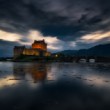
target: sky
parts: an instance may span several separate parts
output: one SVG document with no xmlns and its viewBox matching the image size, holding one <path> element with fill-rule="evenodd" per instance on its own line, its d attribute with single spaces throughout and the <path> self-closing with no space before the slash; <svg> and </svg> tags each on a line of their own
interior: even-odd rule
<svg viewBox="0 0 110 110">
<path fill-rule="evenodd" d="M 0 57 L 12 56 L 13 54 L 13 48 L 16 44 L 16 46 L 24 45 L 28 47 L 30 47 L 34 40 L 40 40 L 45 39 L 45 40 L 48 44 L 48 50 L 52 52 L 55 52 L 65 50 L 74 50 L 86 48 L 89 48 L 96 45 L 110 42 L 110 0 L 0 0 Z"/>
</svg>

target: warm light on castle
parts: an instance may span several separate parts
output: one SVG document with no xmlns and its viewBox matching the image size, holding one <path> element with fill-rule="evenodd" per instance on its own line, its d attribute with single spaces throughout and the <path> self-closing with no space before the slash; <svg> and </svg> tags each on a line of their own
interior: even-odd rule
<svg viewBox="0 0 110 110">
<path fill-rule="evenodd" d="M 47 45 L 44 40 L 40 41 L 36 41 L 36 39 L 32 45 L 33 50 L 34 49 L 38 49 L 42 50 L 47 51 Z"/>
<path fill-rule="evenodd" d="M 44 57 L 52 55 L 51 54 L 51 53 L 47 51 L 47 43 L 46 45 L 45 40 L 38 40 L 40 41 L 35 40 L 31 47 L 32 48 L 27 48 L 24 46 L 15 46 L 14 49 L 14 58 L 16 58 L 20 56 L 21 55 L 35 56 L 39 56 Z"/>
</svg>

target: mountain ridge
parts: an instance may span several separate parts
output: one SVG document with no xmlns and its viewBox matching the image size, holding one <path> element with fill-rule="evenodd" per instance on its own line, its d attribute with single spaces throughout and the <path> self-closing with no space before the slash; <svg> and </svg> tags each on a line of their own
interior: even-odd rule
<svg viewBox="0 0 110 110">
<path fill-rule="evenodd" d="M 106 43 L 108 44 L 103 44 L 97 45 L 88 49 L 84 49 L 74 50 L 66 50 L 55 53 L 56 54 L 61 54 L 71 56 L 100 56 L 109 57 L 110 55 L 110 43 Z"/>
</svg>

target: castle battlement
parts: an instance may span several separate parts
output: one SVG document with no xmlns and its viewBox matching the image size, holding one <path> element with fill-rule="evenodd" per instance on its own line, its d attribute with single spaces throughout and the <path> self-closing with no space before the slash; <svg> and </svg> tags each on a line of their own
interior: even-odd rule
<svg viewBox="0 0 110 110">
<path fill-rule="evenodd" d="M 42 40 L 38 41 L 36 39 L 32 45 L 32 49 L 39 49 L 45 51 L 47 51 L 47 43 L 46 45 L 45 40 Z"/>
</svg>

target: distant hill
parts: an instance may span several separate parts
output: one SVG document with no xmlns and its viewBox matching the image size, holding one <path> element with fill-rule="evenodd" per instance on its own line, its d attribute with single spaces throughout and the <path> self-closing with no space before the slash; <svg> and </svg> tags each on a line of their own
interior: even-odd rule
<svg viewBox="0 0 110 110">
<path fill-rule="evenodd" d="M 110 44 L 100 44 L 102 45 L 98 45 L 88 49 L 72 50 L 66 50 L 59 52 L 56 53 L 59 54 L 60 54 L 72 56 L 99 56 L 106 57 L 110 56 Z"/>
<path fill-rule="evenodd" d="M 71 55 L 73 55 L 77 53 L 79 51 L 77 50 L 63 50 L 65 51 L 58 52 L 58 54 Z"/>
</svg>

